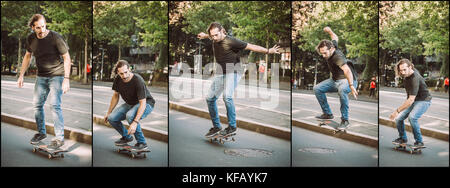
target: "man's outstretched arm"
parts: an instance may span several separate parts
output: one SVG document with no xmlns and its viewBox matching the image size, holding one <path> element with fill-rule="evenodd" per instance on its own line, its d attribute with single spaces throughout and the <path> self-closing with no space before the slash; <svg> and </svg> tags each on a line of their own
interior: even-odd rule
<svg viewBox="0 0 450 188">
<path fill-rule="evenodd" d="M 324 30 L 324 32 L 328 33 L 330 36 L 332 40 L 336 40 L 338 42 L 339 39 L 337 35 L 332 31 L 330 27 L 326 27 L 322 30 Z"/>
<path fill-rule="evenodd" d="M 269 49 L 256 45 L 248 43 L 247 44 L 247 45 L 245 49 L 248 50 L 249 50 L 260 53 L 272 54 L 276 53 L 279 54 L 279 47 L 278 45 L 274 45 L 273 47 Z"/>
</svg>

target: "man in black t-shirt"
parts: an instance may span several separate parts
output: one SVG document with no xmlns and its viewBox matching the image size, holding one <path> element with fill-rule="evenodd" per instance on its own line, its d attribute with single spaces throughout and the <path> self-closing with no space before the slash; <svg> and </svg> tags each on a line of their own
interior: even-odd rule
<svg viewBox="0 0 450 188">
<path fill-rule="evenodd" d="M 61 98 L 62 94 L 68 92 L 70 85 L 69 79 L 70 73 L 70 66 L 71 62 L 67 44 L 63 39 L 61 35 L 46 28 L 46 21 L 43 15 L 39 14 L 34 14 L 29 21 L 29 25 L 34 32 L 26 38 L 26 52 L 22 62 L 22 65 L 17 83 L 19 88 L 22 88 L 24 84 L 24 75 L 30 64 L 31 57 L 34 55 L 38 72 L 34 88 L 33 99 L 33 104 L 35 111 L 35 119 L 38 131 L 31 140 L 31 144 L 37 144 L 46 137 L 46 132 L 44 106 L 47 98 L 51 92 L 50 99 L 51 104 L 51 108 L 53 116 L 55 137 L 49 145 L 49 148 L 55 149 L 64 145 L 64 121 L 61 108 Z"/>
<path fill-rule="evenodd" d="M 406 101 L 391 114 L 390 117 L 391 120 L 395 120 L 399 134 L 399 138 L 398 138 L 392 142 L 396 143 L 401 144 L 407 143 L 407 137 L 405 129 L 404 120 L 408 118 L 412 128 L 415 141 L 414 145 L 420 147 L 424 146 L 418 120 L 427 110 L 431 104 L 431 97 L 424 79 L 414 67 L 414 65 L 407 59 L 401 59 L 397 64 L 395 68 L 396 75 L 404 78 L 404 84 L 407 95 Z"/>
<path fill-rule="evenodd" d="M 155 101 L 146 86 L 143 78 L 138 74 L 131 72 L 128 62 L 124 60 L 119 60 L 116 65 L 114 71 L 118 76 L 115 77 L 112 88 L 114 91 L 108 111 L 104 118 L 105 122 L 109 122 L 119 133 L 122 137 L 114 143 L 119 146 L 128 145 L 126 144 L 134 139 L 129 135 L 134 134 L 137 142 L 133 148 L 139 150 L 147 150 L 148 148 L 139 121 L 147 116 L 154 108 Z M 119 94 L 125 102 L 117 108 L 115 108 L 119 100 Z M 129 124 L 129 129 L 125 129 L 121 121 L 126 119 Z"/>
<path fill-rule="evenodd" d="M 208 137 L 212 137 L 220 133 L 222 135 L 228 135 L 236 132 L 237 128 L 236 123 L 236 119 L 235 108 L 232 96 L 233 96 L 234 90 L 237 86 L 242 75 L 238 72 L 241 70 L 234 70 L 242 67 L 239 65 L 240 59 L 238 52 L 242 50 L 250 50 L 256 52 L 269 54 L 278 53 L 278 46 L 276 45 L 272 48 L 268 49 L 257 45 L 250 44 L 226 35 L 226 32 L 222 25 L 216 22 L 212 22 L 207 30 L 208 34 L 201 32 L 196 36 L 200 39 L 210 38 L 213 42 L 213 50 L 215 58 L 219 65 L 218 69 L 223 71 L 217 72 L 213 80 L 206 99 L 213 126 L 205 136 Z M 216 101 L 223 91 L 223 98 L 227 111 L 228 127 L 221 131 L 221 126 Z"/>
<path fill-rule="evenodd" d="M 329 27 L 325 27 L 324 31 L 330 35 L 332 41 L 326 40 L 322 40 L 316 48 L 317 52 L 323 57 L 327 60 L 327 64 L 330 71 L 332 75 L 330 79 L 325 80 L 314 86 L 313 90 L 322 110 L 323 114 L 315 117 L 321 119 L 333 119 L 334 117 L 328 104 L 327 100 L 326 93 L 331 92 L 338 92 L 339 97 L 341 105 L 340 107 L 341 115 L 341 122 L 339 128 L 345 129 L 349 125 L 348 109 L 349 111 L 348 93 L 352 93 L 356 100 L 358 93 L 355 88 L 357 87 L 356 73 L 352 66 L 348 62 L 344 54 L 338 48 L 338 37 Z"/>
</svg>

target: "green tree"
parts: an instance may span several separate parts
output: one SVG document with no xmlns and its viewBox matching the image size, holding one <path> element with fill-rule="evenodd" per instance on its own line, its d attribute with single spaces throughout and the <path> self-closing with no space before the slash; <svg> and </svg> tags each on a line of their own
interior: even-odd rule
<svg viewBox="0 0 450 188">
<path fill-rule="evenodd" d="M 38 2 L 16 1 L 1 1 L 1 10 L 2 14 L 1 19 L 2 31 L 7 31 L 9 36 L 17 38 L 18 42 L 17 51 L 17 67 L 20 67 L 23 55 L 21 54 L 22 50 L 22 45 L 23 41 L 30 32 L 31 29 L 28 25 L 29 18 L 34 14 L 42 12 Z M 1 48 L 3 49 L 3 44 Z M 3 56 L 3 50 L 2 54 Z"/>
<path fill-rule="evenodd" d="M 136 6 L 135 7 L 136 2 L 130 1 L 95 1 L 94 4 L 94 9 L 93 13 L 94 17 L 94 38 L 97 40 L 102 40 L 109 41 L 109 45 L 117 45 L 119 50 L 118 51 L 118 59 L 121 59 L 121 48 L 127 46 L 131 45 L 131 35 L 137 35 L 138 33 L 135 22 L 132 15 L 135 15 L 137 11 Z"/>
<path fill-rule="evenodd" d="M 315 46 L 323 39 L 331 39 L 322 29 L 328 25 L 339 37 L 339 46 L 346 54 L 347 58 L 357 58 L 365 64 L 365 68 L 362 75 L 362 79 L 368 79 L 377 73 L 378 51 L 378 8 L 377 10 L 378 3 L 375 1 L 358 1 L 354 2 L 319 2 L 295 4 L 295 10 L 300 10 L 295 13 L 295 17 L 301 21 L 294 20 L 297 25 L 293 27 L 298 32 L 299 38 L 297 43 L 300 50 L 311 52 L 315 52 Z M 306 13 L 299 13 L 301 10 L 306 10 Z"/>
<path fill-rule="evenodd" d="M 83 82 L 87 84 L 87 73 L 85 69 L 88 63 L 88 49 L 90 45 L 92 29 L 92 2 L 82 1 L 54 1 L 50 2 L 46 2 L 44 6 L 45 10 L 45 14 L 53 21 L 47 25 L 51 28 L 60 32 L 64 35 L 68 36 L 69 34 L 74 36 L 84 41 L 84 65 L 81 69 L 83 73 Z"/>
<path fill-rule="evenodd" d="M 156 64 L 156 69 L 161 69 L 167 66 L 167 49 L 168 41 L 167 36 L 168 32 L 167 23 L 168 25 L 167 10 L 167 2 L 163 1 L 150 1 L 146 2 L 137 2 L 138 12 L 138 16 L 134 18 L 136 21 L 136 25 L 144 31 L 139 33 L 139 34 L 143 41 L 141 46 L 148 47 L 152 47 L 160 51 L 158 60 Z"/>
</svg>

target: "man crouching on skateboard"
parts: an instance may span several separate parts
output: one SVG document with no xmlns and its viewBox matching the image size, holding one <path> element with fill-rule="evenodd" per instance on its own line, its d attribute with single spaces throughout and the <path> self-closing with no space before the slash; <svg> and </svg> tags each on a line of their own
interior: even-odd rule
<svg viewBox="0 0 450 188">
<path fill-rule="evenodd" d="M 51 108 L 54 122 L 54 127 L 55 137 L 48 146 L 50 149 L 56 149 L 64 145 L 64 120 L 61 107 L 61 98 L 62 94 L 68 92 L 70 85 L 69 79 L 71 62 L 69 52 L 69 48 L 61 35 L 56 32 L 46 29 L 46 21 L 44 16 L 40 14 L 34 14 L 29 21 L 29 25 L 34 32 L 27 37 L 26 44 L 26 52 L 22 62 L 22 65 L 17 83 L 19 88 L 22 88 L 24 84 L 24 75 L 30 64 L 32 54 L 35 58 L 38 71 L 34 88 L 33 101 L 33 105 L 35 113 L 35 119 L 38 132 L 31 140 L 31 144 L 36 144 L 47 137 L 46 132 L 44 106 L 49 94 L 51 94 L 49 99 L 51 104 Z M 60 60 L 62 56 L 63 61 Z"/>
<path fill-rule="evenodd" d="M 210 38 L 213 42 L 213 50 L 215 58 L 218 63 L 222 68 L 222 72 L 217 73 L 213 80 L 206 99 L 210 116 L 213 124 L 213 126 L 205 136 L 208 137 L 213 137 L 219 133 L 224 136 L 229 135 L 236 132 L 237 129 L 236 124 L 236 118 L 235 107 L 233 101 L 233 93 L 239 82 L 242 75 L 234 71 L 235 64 L 239 64 L 240 60 L 238 52 L 242 50 L 250 50 L 256 52 L 269 54 L 278 53 L 278 46 L 276 45 L 272 48 L 268 49 L 239 40 L 227 35 L 225 30 L 222 25 L 216 22 L 212 22 L 207 30 L 208 34 L 201 32 L 196 36 L 200 39 Z M 223 91 L 223 98 L 227 111 L 228 127 L 221 131 L 220 119 L 217 107 L 216 100 Z"/>
<path fill-rule="evenodd" d="M 393 141 L 394 143 L 401 144 L 407 143 L 407 137 L 405 129 L 404 121 L 407 117 L 411 125 L 414 136 L 415 141 L 414 146 L 420 147 L 424 146 L 418 120 L 427 110 L 431 104 L 431 96 L 428 90 L 424 79 L 414 67 L 414 65 L 407 59 L 401 59 L 397 64 L 395 68 L 396 75 L 404 78 L 403 82 L 407 95 L 407 100 L 390 115 L 390 119 L 393 120 L 395 119 L 396 124 L 399 134 L 399 138 Z"/>
<path fill-rule="evenodd" d="M 134 134 L 137 142 L 133 148 L 139 150 L 144 150 L 148 149 L 139 121 L 147 116 L 153 110 L 155 101 L 146 86 L 143 78 L 138 74 L 131 72 L 128 62 L 124 60 L 119 60 L 116 64 L 114 72 L 119 75 L 115 77 L 112 88 L 114 91 L 107 114 L 104 118 L 105 122 L 109 122 L 119 133 L 122 137 L 114 143 L 119 146 L 126 145 L 134 139 L 130 134 Z M 115 108 L 119 100 L 119 94 L 125 102 L 117 108 Z M 126 120 L 129 124 L 129 128 L 128 131 L 122 123 L 121 120 Z"/>
<path fill-rule="evenodd" d="M 327 60 L 327 64 L 330 71 L 333 77 L 325 80 L 314 86 L 313 90 L 323 112 L 323 114 L 319 116 L 316 116 L 316 118 L 321 119 L 333 119 L 334 117 L 328 104 L 327 100 L 326 93 L 331 92 L 338 92 L 340 100 L 341 122 L 339 128 L 346 128 L 349 123 L 348 118 L 349 102 L 348 93 L 352 93 L 356 100 L 358 93 L 356 89 L 357 86 L 356 73 L 348 64 L 345 56 L 341 50 L 337 49 L 338 45 L 338 37 L 329 27 L 325 27 L 324 32 L 328 33 L 333 41 L 325 40 L 321 41 L 316 48 L 317 52 L 324 58 Z"/>
</svg>

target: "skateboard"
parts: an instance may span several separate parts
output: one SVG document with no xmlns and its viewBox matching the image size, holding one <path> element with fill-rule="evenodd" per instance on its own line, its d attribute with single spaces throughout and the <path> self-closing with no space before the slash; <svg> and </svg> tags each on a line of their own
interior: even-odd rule
<svg viewBox="0 0 450 188">
<path fill-rule="evenodd" d="M 36 144 L 31 143 L 33 146 L 33 150 L 32 150 L 34 153 L 39 151 L 42 152 L 46 153 L 49 159 L 56 158 L 61 157 L 59 158 L 64 158 L 64 153 L 68 151 L 61 148 L 54 149 L 48 148 L 48 145 L 42 142 L 40 142 Z"/>
<path fill-rule="evenodd" d="M 347 131 L 348 126 L 345 128 L 339 128 L 340 124 L 333 120 L 332 119 L 328 120 L 320 119 L 316 119 L 319 121 L 319 125 L 320 127 L 324 126 L 328 126 L 334 129 L 333 132 L 333 134 L 338 134 L 336 133 L 342 132 L 346 133 Z"/>
<path fill-rule="evenodd" d="M 124 152 L 130 155 L 133 159 L 138 157 L 145 158 L 147 157 L 146 153 L 151 151 L 149 149 L 145 149 L 141 150 L 133 149 L 133 147 L 132 146 L 127 144 L 128 145 L 121 145 L 119 146 L 115 145 L 118 147 L 115 151 L 119 152 L 117 153 L 122 153 Z"/>
<path fill-rule="evenodd" d="M 400 144 L 392 142 L 395 147 L 394 148 L 395 150 L 399 150 L 408 151 L 411 153 L 409 154 L 418 153 L 422 153 L 422 149 L 427 147 L 423 146 L 415 146 L 411 144 L 405 144 L 407 143 L 401 144 Z M 405 148 L 409 148 L 409 150 L 407 149 Z"/>
<path fill-rule="evenodd" d="M 214 136 L 210 137 L 209 136 L 209 140 L 210 142 L 217 141 L 222 144 L 225 144 L 223 143 L 228 142 L 235 141 L 234 135 L 235 137 L 236 133 L 234 133 L 227 135 L 224 136 L 219 133 Z"/>
</svg>

